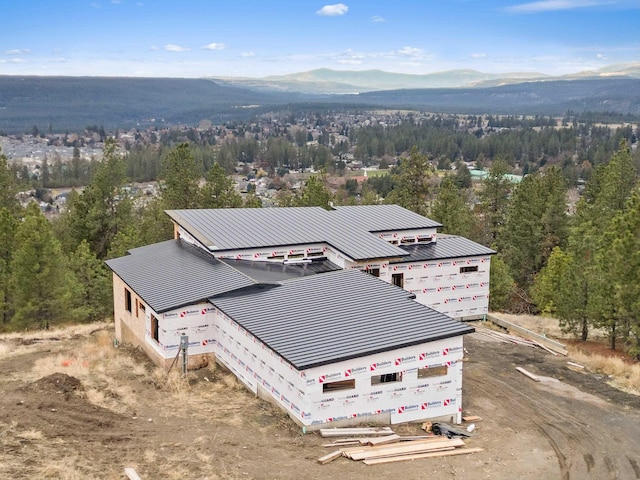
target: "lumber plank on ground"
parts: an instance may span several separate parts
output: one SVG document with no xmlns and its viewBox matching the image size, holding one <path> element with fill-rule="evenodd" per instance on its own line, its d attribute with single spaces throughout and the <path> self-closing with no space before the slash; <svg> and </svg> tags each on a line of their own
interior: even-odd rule
<svg viewBox="0 0 640 480">
<path fill-rule="evenodd" d="M 539 382 L 540 380 L 537 376 L 529 372 L 525 369 L 521 367 L 516 367 L 516 370 L 523 374 L 534 381 Z"/>
<path fill-rule="evenodd" d="M 535 343 L 541 348 L 555 356 L 559 355 L 559 353 L 548 347 L 547 347 L 541 343 L 537 342 Z"/>
<path fill-rule="evenodd" d="M 381 445 L 371 446 L 365 445 L 367 446 L 361 446 L 347 447 L 342 449 L 343 455 L 351 459 L 350 455 L 357 452 L 378 450 L 390 447 L 391 445 Z M 433 436 L 424 438 L 424 439 L 409 441 L 411 442 L 402 442 L 403 445 L 408 443 L 413 444 L 421 444 L 430 445 L 434 443 L 443 440 L 443 436 Z"/>
<path fill-rule="evenodd" d="M 134 468 L 130 467 L 126 467 L 124 470 L 125 475 L 126 475 L 129 480 L 141 480 L 141 478 L 137 473 Z"/>
<path fill-rule="evenodd" d="M 371 449 L 359 452 L 354 452 L 349 456 L 354 460 L 363 460 L 367 458 L 373 458 L 396 455 L 404 455 L 413 453 L 431 451 L 443 448 L 464 446 L 464 441 L 458 438 L 450 439 L 445 439 L 427 444 L 423 442 L 408 442 L 400 444 L 396 444 L 385 446 L 387 448 Z"/>
<path fill-rule="evenodd" d="M 463 416 L 462 419 L 465 422 L 474 422 L 481 421 L 482 419 L 481 417 L 474 415 L 470 415 L 468 416 Z"/>
<path fill-rule="evenodd" d="M 396 433 L 389 427 L 347 427 L 343 428 L 332 428 L 320 429 L 320 433 L 321 437 L 355 436 L 367 436 L 390 435 Z"/>
<path fill-rule="evenodd" d="M 342 456 L 342 450 L 337 450 L 321 457 L 316 461 L 321 464 L 325 464 L 330 462 Z"/>
<path fill-rule="evenodd" d="M 562 355 L 567 356 L 568 353 L 566 349 L 566 345 L 531 331 L 525 328 L 491 315 L 487 315 L 487 319 L 500 326 L 510 331 L 516 332 L 521 335 L 536 342 L 538 342 L 544 345 Z"/>
<path fill-rule="evenodd" d="M 455 448 L 457 449 L 437 452 L 432 452 L 418 453 L 410 455 L 396 456 L 392 457 L 367 459 L 363 461 L 364 464 L 371 465 L 394 462 L 426 458 L 460 455 L 480 452 L 484 450 L 483 448 Z"/>
<path fill-rule="evenodd" d="M 363 445 L 369 445 L 373 446 L 387 444 L 395 443 L 400 441 L 401 437 L 396 434 L 391 434 L 393 435 L 382 436 L 371 438 L 364 438 L 359 441 Z"/>
<path fill-rule="evenodd" d="M 346 447 L 360 445 L 360 444 L 359 440 L 354 438 L 348 441 L 335 441 L 331 443 L 324 444 L 321 446 L 326 447 L 339 447 L 348 446 Z"/>
</svg>

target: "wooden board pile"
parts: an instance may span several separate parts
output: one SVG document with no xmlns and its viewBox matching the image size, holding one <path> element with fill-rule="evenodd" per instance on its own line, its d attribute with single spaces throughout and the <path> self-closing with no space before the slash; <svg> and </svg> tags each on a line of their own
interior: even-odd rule
<svg viewBox="0 0 640 480">
<path fill-rule="evenodd" d="M 498 342 L 505 343 L 511 343 L 536 348 L 541 348 L 553 355 L 560 355 L 567 356 L 567 352 L 566 349 L 553 346 L 546 345 L 539 341 L 523 338 L 523 337 L 501 332 L 484 327 L 479 326 L 475 326 L 476 332 L 474 333 Z"/>
<path fill-rule="evenodd" d="M 371 465 L 424 458 L 439 457 L 475 453 L 483 450 L 479 448 L 466 448 L 463 440 L 459 438 L 450 439 L 443 436 L 433 435 L 403 437 L 396 434 L 389 427 L 377 428 L 363 428 L 343 428 L 321 429 L 320 433 L 322 437 L 341 437 L 324 447 L 341 447 L 318 459 L 319 463 L 326 464 L 340 457 L 344 457 Z"/>
</svg>

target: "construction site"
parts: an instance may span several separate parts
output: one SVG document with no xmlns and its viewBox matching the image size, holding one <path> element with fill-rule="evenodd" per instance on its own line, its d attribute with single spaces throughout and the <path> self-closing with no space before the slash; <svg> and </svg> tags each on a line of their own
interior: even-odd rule
<svg viewBox="0 0 640 480">
<path fill-rule="evenodd" d="M 125 479 L 134 474 L 143 479 L 283 479 L 343 477 L 352 479 L 385 478 L 423 478 L 431 474 L 446 479 L 640 479 L 640 397 L 610 386 L 611 379 L 572 360 L 570 349 L 567 356 L 536 341 L 488 322 L 473 322 L 477 332 L 464 336 L 462 422 L 453 426 L 465 435 L 448 437 L 425 429 L 424 421 L 390 425 L 384 435 L 353 435 L 353 431 L 339 431 L 336 436 L 326 437 L 319 431 L 304 433 L 282 409 L 254 395 L 228 369 L 214 365 L 182 375 L 177 368 L 168 373 L 154 365 L 140 349 L 124 345 L 114 346 L 113 324 L 98 324 L 28 335 L 6 334 L 0 341 L 0 478 Z M 390 448 L 393 455 L 386 455 L 354 454 L 354 449 L 375 449 Z M 422 449 L 420 442 L 438 442 L 437 451 Z M 350 428 L 383 428 L 365 424 Z"/>
</svg>

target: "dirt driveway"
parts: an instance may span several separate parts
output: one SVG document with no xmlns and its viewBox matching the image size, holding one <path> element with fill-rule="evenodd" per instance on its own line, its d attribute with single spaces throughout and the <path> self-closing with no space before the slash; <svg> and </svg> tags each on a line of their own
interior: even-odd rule
<svg viewBox="0 0 640 480">
<path fill-rule="evenodd" d="M 257 399 L 220 368 L 203 369 L 191 375 L 188 384 L 163 378 L 138 350 L 112 346 L 112 330 L 27 342 L 11 337 L 0 351 L 0 478 L 124 479 L 124 466 L 134 467 L 142 479 L 360 479 L 403 478 L 544 480 L 549 479 L 640 479 L 640 398 L 608 387 L 604 378 L 567 367 L 567 358 L 554 356 L 543 350 L 495 342 L 476 333 L 465 338 L 463 412 L 482 417 L 466 445 L 485 448 L 483 452 L 456 457 L 427 459 L 372 466 L 342 458 L 321 466 L 315 460 L 331 450 L 321 446 L 328 441 L 315 434 L 305 434 L 277 409 Z M 423 433 L 417 424 L 397 426 L 398 434 L 415 435 Z M 515 370 L 518 365 L 541 377 L 537 383 Z"/>
</svg>

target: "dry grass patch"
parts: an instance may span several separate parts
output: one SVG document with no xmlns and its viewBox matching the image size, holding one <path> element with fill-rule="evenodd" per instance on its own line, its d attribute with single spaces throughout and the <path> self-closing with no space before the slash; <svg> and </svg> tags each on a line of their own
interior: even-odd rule
<svg viewBox="0 0 640 480">
<path fill-rule="evenodd" d="M 590 370 L 610 377 L 610 384 L 615 387 L 625 391 L 636 395 L 640 395 L 640 363 L 630 363 L 619 357 L 582 352 L 579 347 L 570 347 L 569 354 L 570 360 L 585 366 Z"/>
<path fill-rule="evenodd" d="M 551 338 L 565 338 L 570 337 L 566 334 L 564 334 L 559 326 L 558 320 L 554 318 L 531 315 L 518 315 L 502 313 L 492 313 L 491 315 L 505 320 L 509 322 L 532 331 L 539 334 L 547 336 Z"/>
<path fill-rule="evenodd" d="M 537 333 L 553 338 L 563 339 L 568 343 L 567 348 L 570 359 L 576 363 L 582 364 L 590 370 L 610 377 L 609 383 L 613 386 L 629 393 L 640 395 L 640 363 L 626 360 L 621 352 L 608 350 L 603 342 L 606 342 L 606 331 L 591 329 L 589 336 L 593 340 L 586 344 L 576 342 L 573 335 L 563 333 L 559 326 L 558 320 L 554 318 L 531 315 L 518 315 L 502 313 L 492 315 Z"/>
<path fill-rule="evenodd" d="M 117 413 L 126 413 L 134 411 L 140 400 L 130 385 L 121 380 L 126 380 L 127 375 L 121 375 L 124 371 L 134 378 L 147 375 L 147 370 L 144 364 L 138 362 L 123 350 L 114 347 L 112 329 L 95 331 L 97 327 L 94 324 L 92 329 L 87 326 L 83 329 L 87 334 L 94 332 L 71 353 L 55 353 L 37 359 L 27 379 L 33 381 L 57 373 L 62 373 L 77 378 L 83 384 L 83 390 L 77 393 L 93 404 L 113 411 Z M 73 332 L 77 329 L 68 329 Z"/>
</svg>

